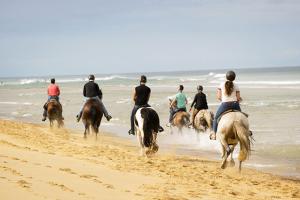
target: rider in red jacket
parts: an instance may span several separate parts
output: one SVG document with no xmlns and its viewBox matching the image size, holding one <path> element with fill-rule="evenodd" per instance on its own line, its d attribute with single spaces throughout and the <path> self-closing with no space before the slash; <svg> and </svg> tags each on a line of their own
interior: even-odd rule
<svg viewBox="0 0 300 200">
<path fill-rule="evenodd" d="M 47 105 L 50 100 L 53 99 L 57 100 L 59 103 L 59 99 L 60 91 L 59 86 L 55 84 L 55 79 L 53 78 L 51 79 L 51 83 L 48 87 L 47 91 L 48 95 L 48 99 L 45 105 L 44 104 L 44 109 L 42 121 L 45 121 L 47 116 Z"/>
</svg>

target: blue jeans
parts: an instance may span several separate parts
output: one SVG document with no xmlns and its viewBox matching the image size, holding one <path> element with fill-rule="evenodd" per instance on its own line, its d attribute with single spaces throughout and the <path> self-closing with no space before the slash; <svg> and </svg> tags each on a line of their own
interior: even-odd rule
<svg viewBox="0 0 300 200">
<path fill-rule="evenodd" d="M 216 134 L 217 130 L 218 124 L 218 119 L 221 115 L 223 113 L 226 111 L 231 110 L 236 110 L 241 111 L 239 104 L 239 102 L 235 101 L 233 102 L 222 102 L 217 111 L 215 115 L 215 117 L 213 123 L 213 130 Z"/>
<path fill-rule="evenodd" d="M 173 119 L 174 116 L 177 112 L 182 111 L 186 112 L 186 108 L 176 108 L 170 107 L 169 124 L 170 123 L 172 123 Z"/>
<path fill-rule="evenodd" d="M 59 96 L 48 96 L 48 101 L 52 100 L 50 99 L 54 99 L 58 101 L 59 101 Z"/>
<path fill-rule="evenodd" d="M 150 107 L 150 105 L 148 104 L 144 105 L 135 105 L 133 108 L 130 119 L 131 125 L 131 129 L 134 133 L 134 118 L 136 113 L 139 108 L 146 107 Z"/>
</svg>

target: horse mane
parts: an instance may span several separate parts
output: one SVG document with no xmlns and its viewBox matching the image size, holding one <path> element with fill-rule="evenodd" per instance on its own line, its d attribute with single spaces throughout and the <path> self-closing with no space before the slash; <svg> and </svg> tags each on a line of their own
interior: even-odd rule
<svg viewBox="0 0 300 200">
<path fill-rule="evenodd" d="M 146 147 L 150 147 L 153 141 L 153 137 L 152 133 L 153 131 L 157 133 L 158 132 L 159 124 L 159 117 L 155 110 L 154 110 L 150 108 L 142 108 L 141 111 L 141 116 L 144 120 L 143 126 L 144 138 L 144 144 Z"/>
</svg>

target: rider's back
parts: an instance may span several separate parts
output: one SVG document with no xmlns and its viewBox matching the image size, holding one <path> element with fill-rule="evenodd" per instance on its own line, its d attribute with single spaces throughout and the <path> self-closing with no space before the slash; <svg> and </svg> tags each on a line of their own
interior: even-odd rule
<svg viewBox="0 0 300 200">
<path fill-rule="evenodd" d="M 202 92 L 200 92 L 196 94 L 195 98 L 194 102 L 195 100 L 195 107 L 197 110 L 208 109 L 207 101 L 206 99 L 206 95 Z"/>
<path fill-rule="evenodd" d="M 239 88 L 237 84 L 235 83 L 233 83 L 233 89 L 231 94 L 230 95 L 226 94 L 226 91 L 225 86 L 226 82 L 223 82 L 219 87 L 219 89 L 221 89 L 222 98 L 222 102 L 230 102 L 237 101 L 237 97 L 236 92 L 239 91 Z"/>
<path fill-rule="evenodd" d="M 151 90 L 149 87 L 143 84 L 140 85 L 135 88 L 136 99 L 135 100 L 135 105 L 146 105 L 148 103 L 149 97 Z"/>
<path fill-rule="evenodd" d="M 86 97 L 93 97 L 102 96 L 102 93 L 99 88 L 98 84 L 92 81 L 90 81 L 84 85 L 83 94 Z"/>
<path fill-rule="evenodd" d="M 186 108 L 186 97 L 184 93 L 180 92 L 176 94 L 177 107 L 178 109 L 182 108 Z"/>
<path fill-rule="evenodd" d="M 59 96 L 60 95 L 60 91 L 58 86 L 55 84 L 50 84 L 48 87 L 48 96 Z"/>
</svg>

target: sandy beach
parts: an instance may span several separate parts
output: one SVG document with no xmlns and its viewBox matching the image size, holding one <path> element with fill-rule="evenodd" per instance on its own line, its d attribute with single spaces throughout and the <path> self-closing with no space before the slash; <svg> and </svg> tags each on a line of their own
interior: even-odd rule
<svg viewBox="0 0 300 200">
<path fill-rule="evenodd" d="M 300 181 L 287 179 L 282 177 L 260 172 L 252 169 L 243 168 L 242 173 L 238 173 L 237 167 L 221 170 L 218 162 L 191 156 L 180 156 L 160 151 L 155 156 L 148 158 L 139 156 L 139 149 L 136 144 L 128 140 L 112 136 L 107 133 L 101 133 L 96 140 L 95 135 L 89 135 L 88 139 L 84 139 L 81 134 L 65 129 L 50 129 L 46 124 L 45 126 L 21 122 L 0 120 L 0 193 L 1 199 L 179 199 L 292 199 L 300 199 Z"/>
</svg>

